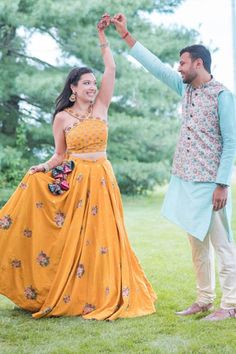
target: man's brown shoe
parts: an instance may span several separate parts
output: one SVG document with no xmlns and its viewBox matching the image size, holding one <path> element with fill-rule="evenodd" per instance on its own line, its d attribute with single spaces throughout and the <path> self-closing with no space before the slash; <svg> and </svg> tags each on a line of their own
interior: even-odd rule
<svg viewBox="0 0 236 354">
<path fill-rule="evenodd" d="M 234 309 L 219 309 L 214 312 L 211 314 L 203 318 L 202 320 L 207 321 L 215 321 L 224 320 L 230 318 L 235 318 L 236 320 L 236 308 Z"/>
<path fill-rule="evenodd" d="M 195 303 L 186 309 L 185 310 L 176 312 L 176 315 L 185 316 L 191 315 L 204 312 L 211 311 L 214 309 L 212 303 L 206 304 L 208 305 L 201 306 L 196 303 Z"/>
</svg>

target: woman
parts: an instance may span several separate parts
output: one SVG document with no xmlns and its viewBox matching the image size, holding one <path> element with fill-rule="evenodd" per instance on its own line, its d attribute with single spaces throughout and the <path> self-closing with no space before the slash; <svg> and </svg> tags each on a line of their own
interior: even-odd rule
<svg viewBox="0 0 236 354">
<path fill-rule="evenodd" d="M 112 320 L 118 318 L 140 316 L 155 312 L 154 301 L 156 297 L 139 264 L 137 259 L 130 246 L 125 229 L 120 194 L 111 166 L 106 157 L 107 131 L 107 113 L 111 101 L 115 79 L 115 64 L 103 30 L 110 24 L 110 18 L 106 14 L 98 24 L 98 34 L 105 67 L 100 89 L 97 91 L 96 80 L 92 70 L 87 68 L 73 69 L 69 74 L 62 92 L 58 98 L 54 116 L 53 129 L 55 141 L 55 153 L 50 160 L 43 164 L 32 167 L 8 202 L 0 212 L 0 292 L 21 307 L 32 312 L 34 318 L 57 316 L 71 316 L 82 315 L 85 319 Z"/>
</svg>

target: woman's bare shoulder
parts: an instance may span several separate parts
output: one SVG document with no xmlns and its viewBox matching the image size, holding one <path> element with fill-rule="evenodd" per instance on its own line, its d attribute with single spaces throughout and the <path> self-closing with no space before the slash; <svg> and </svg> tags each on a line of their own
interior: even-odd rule
<svg viewBox="0 0 236 354">
<path fill-rule="evenodd" d="M 55 116 L 54 121 L 56 121 L 56 120 L 61 122 L 65 120 L 68 116 L 68 113 L 64 111 L 60 111 L 62 112 L 58 112 Z"/>
<path fill-rule="evenodd" d="M 66 111 L 60 111 L 62 112 L 58 112 L 55 116 L 53 125 L 56 126 L 61 126 L 63 130 L 64 128 L 67 123 L 68 117 L 68 113 L 64 112 Z"/>
</svg>

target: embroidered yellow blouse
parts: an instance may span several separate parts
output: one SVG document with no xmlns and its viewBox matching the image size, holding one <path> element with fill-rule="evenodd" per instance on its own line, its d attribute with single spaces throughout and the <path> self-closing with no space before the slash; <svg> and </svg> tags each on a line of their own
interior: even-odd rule
<svg viewBox="0 0 236 354">
<path fill-rule="evenodd" d="M 105 152 L 107 147 L 108 131 L 107 123 L 106 121 L 96 117 L 92 117 L 76 122 L 73 126 L 66 129 L 65 132 L 66 136 L 67 152 L 70 153 L 77 153 L 100 152 Z"/>
</svg>

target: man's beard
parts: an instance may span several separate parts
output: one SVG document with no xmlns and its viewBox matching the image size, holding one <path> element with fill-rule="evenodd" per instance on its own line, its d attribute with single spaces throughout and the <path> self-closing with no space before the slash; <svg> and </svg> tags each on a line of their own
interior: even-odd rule
<svg viewBox="0 0 236 354">
<path fill-rule="evenodd" d="M 191 84 L 192 82 L 197 76 L 196 72 L 191 72 L 188 74 L 187 75 L 183 80 L 183 83 L 186 84 Z"/>
</svg>

